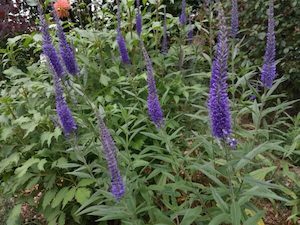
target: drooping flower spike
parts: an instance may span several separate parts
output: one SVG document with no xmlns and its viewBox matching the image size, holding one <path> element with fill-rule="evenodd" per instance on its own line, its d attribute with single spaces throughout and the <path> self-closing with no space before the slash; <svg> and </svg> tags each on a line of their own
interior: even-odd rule
<svg viewBox="0 0 300 225">
<path fill-rule="evenodd" d="M 66 36 L 63 30 L 60 20 L 57 15 L 54 9 L 53 12 L 53 17 L 57 27 L 57 35 L 59 38 L 59 40 L 60 54 L 62 58 L 66 68 L 68 72 L 72 75 L 77 75 L 79 72 L 78 64 L 77 63 L 74 52 L 70 45 L 69 44 L 66 39 Z"/>
<path fill-rule="evenodd" d="M 179 17 L 179 21 L 181 25 L 185 25 L 187 21 L 186 12 L 186 0 L 182 0 L 182 6 L 181 13 Z"/>
<path fill-rule="evenodd" d="M 102 144 L 103 150 L 107 163 L 111 178 L 111 192 L 117 201 L 118 201 L 124 196 L 125 192 L 125 186 L 119 169 L 117 163 L 116 155 L 117 149 L 109 131 L 98 111 L 96 112 L 99 125 L 100 133 L 100 139 Z"/>
<path fill-rule="evenodd" d="M 128 52 L 126 45 L 125 39 L 124 38 L 121 32 L 121 9 L 119 0 L 117 0 L 117 24 L 118 22 L 117 29 L 117 42 L 119 50 L 120 56 L 122 63 L 127 64 L 131 64 L 131 63 Z"/>
<path fill-rule="evenodd" d="M 275 29 L 274 8 L 274 0 L 269 0 L 268 19 L 268 26 L 267 41 L 264 58 L 264 61 L 261 74 L 261 80 L 263 84 L 263 86 L 267 88 L 271 88 L 274 80 L 276 76 L 276 69 L 275 58 L 276 50 Z"/>
<path fill-rule="evenodd" d="M 155 81 L 153 69 L 152 62 L 144 45 L 142 41 L 140 41 L 140 43 L 144 59 L 146 64 L 147 76 L 148 93 L 147 102 L 148 110 L 148 114 L 151 120 L 155 125 L 158 128 L 162 127 L 164 123 L 164 119 L 163 112 L 160 105 L 156 88 L 156 83 Z"/>
<path fill-rule="evenodd" d="M 231 133 L 231 116 L 229 104 L 229 100 L 227 90 L 227 83 L 226 83 L 228 75 L 227 74 L 228 47 L 228 34 L 223 10 L 220 5 L 219 12 L 219 28 L 217 45 L 212 67 L 212 71 L 210 83 L 210 89 L 208 102 L 209 114 L 211 126 L 212 135 L 217 138 L 221 139 L 226 140 L 230 137 Z"/>
<path fill-rule="evenodd" d="M 51 66 L 51 67 L 55 73 L 58 77 L 63 77 L 64 75 L 64 70 L 62 65 L 61 64 L 60 59 L 57 53 L 55 48 L 52 43 L 52 39 L 49 33 L 49 29 L 41 8 L 40 5 L 38 5 L 39 17 L 41 25 L 41 31 L 43 40 L 42 43 L 42 49 L 44 54 L 47 58 L 47 60 Z"/>
<path fill-rule="evenodd" d="M 136 28 L 138 36 L 141 36 L 142 30 L 142 17 L 140 9 L 140 0 L 136 0 L 137 9 L 136 22 Z"/>
<path fill-rule="evenodd" d="M 231 3 L 232 1 L 231 16 L 231 35 L 234 39 L 235 38 L 238 32 L 239 20 L 238 4 L 237 0 L 232 0 Z"/>
</svg>

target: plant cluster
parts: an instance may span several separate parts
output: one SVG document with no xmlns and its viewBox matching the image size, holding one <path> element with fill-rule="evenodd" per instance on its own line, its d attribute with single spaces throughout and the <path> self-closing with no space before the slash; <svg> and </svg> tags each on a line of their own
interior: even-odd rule
<svg viewBox="0 0 300 225">
<path fill-rule="evenodd" d="M 299 156 L 300 152 L 300 114 L 293 117 L 287 113 L 298 100 L 288 101 L 285 93 L 277 90 L 287 79 L 276 72 L 276 13 L 273 0 L 269 0 L 264 57 L 260 54 L 263 64 L 254 66 L 243 47 L 247 44 L 247 35 L 243 33 L 238 0 L 221 3 L 206 0 L 199 15 L 204 14 L 203 18 L 193 17 L 189 3 L 182 0 L 178 16 L 168 13 L 168 6 L 159 1 L 146 0 L 106 2 L 102 4 L 102 10 L 93 11 L 95 20 L 87 27 L 76 27 L 69 21 L 62 22 L 59 18 L 68 17 L 68 10 L 73 10 L 67 1 L 58 0 L 55 5 L 38 5 L 40 30 L 9 39 L 2 59 L 3 75 L 0 79 L 0 175 L 1 181 L 0 192 L 13 206 L 9 214 L 0 218 L 6 225 L 33 224 L 47 225 L 96 224 L 215 225 L 219 224 L 248 225 L 268 223 L 270 212 L 261 205 L 271 205 L 271 212 L 280 216 L 280 224 L 287 222 L 296 224 L 300 216 Z M 24 57 L 21 64 L 16 49 L 26 53 L 33 53 L 31 57 Z M 49 6 L 51 10 L 50 15 L 46 15 L 44 9 Z"/>
</svg>

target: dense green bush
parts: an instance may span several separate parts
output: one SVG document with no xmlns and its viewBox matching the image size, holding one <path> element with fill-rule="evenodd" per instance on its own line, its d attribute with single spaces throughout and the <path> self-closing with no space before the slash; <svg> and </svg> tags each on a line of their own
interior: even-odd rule
<svg viewBox="0 0 300 225">
<path fill-rule="evenodd" d="M 299 126 L 300 116 L 291 116 L 287 113 L 296 102 L 289 99 L 288 92 L 279 91 L 290 81 L 289 76 L 282 76 L 281 71 L 273 87 L 264 91 L 257 91 L 256 86 L 262 61 L 265 37 L 260 42 L 256 41 L 266 29 L 265 16 L 266 8 L 257 6 L 257 12 L 263 19 L 253 31 L 242 30 L 236 43 L 231 43 L 234 54 L 230 55 L 229 72 L 229 88 L 235 137 L 238 141 L 237 150 L 230 150 L 212 137 L 209 127 L 207 101 L 212 53 L 217 27 L 213 13 L 200 9 L 195 21 L 196 37 L 191 45 L 185 39 L 188 27 L 182 32 L 176 16 L 168 14 L 169 51 L 167 55 L 160 54 L 163 4 L 158 8 L 153 0 L 143 7 L 143 31 L 142 38 L 153 62 L 158 92 L 165 117 L 165 128 L 157 129 L 148 119 L 146 102 L 147 96 L 145 68 L 137 34 L 134 29 L 134 1 L 123 1 L 122 29 L 133 64 L 125 66 L 120 63 L 116 42 L 115 15 L 103 5 L 106 21 L 96 21 L 85 28 L 74 28 L 71 23 L 64 23 L 72 28 L 67 36 L 69 41 L 74 45 L 81 72 L 79 77 L 67 77 L 64 83 L 67 100 L 79 127 L 78 132 L 70 137 L 65 137 L 57 123 L 52 77 L 45 59 L 41 56 L 41 34 L 37 32 L 27 35 L 17 36 L 8 40 L 6 48 L 2 50 L 2 73 L 0 81 L 0 151 L 1 192 L 8 200 L 13 196 L 15 205 L 7 221 L 7 225 L 28 224 L 83 224 L 178 224 L 182 225 L 197 224 L 237 224 L 252 225 L 267 217 L 261 207 L 262 200 L 271 201 L 275 208 L 280 207 L 289 209 L 289 221 L 296 222 L 300 215 L 299 206 L 300 185 L 298 171 L 300 148 Z M 117 154 L 121 172 L 126 184 L 126 195 L 117 203 L 110 193 L 110 178 L 102 150 L 94 108 L 100 108 L 119 150 Z M 249 19 L 244 16 L 255 11 L 248 9 L 254 6 L 243 2 L 240 6 L 245 8 L 240 19 L 244 25 Z M 284 51 L 282 43 L 278 42 L 278 58 Z M 258 46 L 254 51 L 248 52 L 255 42 Z M 255 101 L 250 97 L 256 95 Z"/>
</svg>

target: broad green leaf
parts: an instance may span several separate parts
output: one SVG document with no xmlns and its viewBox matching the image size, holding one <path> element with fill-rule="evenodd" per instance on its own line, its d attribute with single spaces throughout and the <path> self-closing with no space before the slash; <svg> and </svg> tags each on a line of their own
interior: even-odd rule
<svg viewBox="0 0 300 225">
<path fill-rule="evenodd" d="M 76 199 L 78 203 L 82 204 L 89 198 L 91 194 L 91 190 L 87 188 L 78 188 L 76 191 L 75 195 L 75 199 Z"/>
<path fill-rule="evenodd" d="M 274 166 L 271 166 L 273 167 L 266 167 L 250 172 L 250 175 L 254 178 L 260 180 L 264 180 L 267 174 L 273 171 L 278 167 Z"/>
<path fill-rule="evenodd" d="M 230 215 L 226 214 L 227 213 L 224 213 L 220 214 L 216 216 L 210 221 L 208 225 L 219 225 L 223 223 L 226 223 L 230 221 Z"/>
</svg>

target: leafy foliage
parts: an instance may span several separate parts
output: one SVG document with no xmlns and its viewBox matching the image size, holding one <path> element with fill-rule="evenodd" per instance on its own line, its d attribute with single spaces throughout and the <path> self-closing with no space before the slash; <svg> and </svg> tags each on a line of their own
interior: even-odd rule
<svg viewBox="0 0 300 225">
<path fill-rule="evenodd" d="M 182 225 L 197 224 L 258 224 L 266 216 L 258 203 L 264 199 L 291 210 L 289 220 L 296 222 L 299 216 L 299 160 L 300 146 L 299 127 L 300 115 L 293 117 L 286 112 L 298 101 L 287 100 L 287 93 L 278 91 L 287 81 L 286 77 L 280 75 L 270 90 L 258 90 L 257 67 L 261 65 L 245 50 L 250 41 L 247 32 L 241 31 L 245 37 L 231 43 L 229 71 L 229 87 L 234 135 L 238 142 L 237 150 L 229 149 L 211 136 L 207 107 L 207 99 L 215 32 L 214 4 L 207 12 L 201 9 L 204 16 L 194 21 L 197 33 L 192 44 L 185 40 L 188 29 L 181 29 L 177 17 L 167 14 L 168 32 L 171 47 L 166 55 L 160 54 L 160 46 L 163 33 L 162 21 L 163 5 L 157 6 L 155 1 L 143 1 L 143 31 L 141 36 L 152 60 L 161 104 L 166 118 L 164 128 L 158 130 L 149 120 L 146 107 L 147 91 L 146 73 L 138 36 L 134 31 L 134 1 L 122 1 L 122 28 L 132 63 L 125 66 L 120 63 L 116 40 L 116 17 L 109 9 L 109 3 L 105 3 L 101 12 L 106 22 L 96 20 L 85 28 L 75 28 L 68 21 L 64 25 L 72 28 L 67 36 L 68 40 L 73 43 L 81 71 L 79 77 L 67 77 L 64 83 L 66 98 L 78 125 L 78 132 L 69 138 L 64 136 L 57 121 L 52 76 L 41 53 L 41 35 L 37 32 L 21 35 L 8 40 L 2 63 L 3 74 L 0 80 L 0 130 L 1 150 L 0 155 L 1 193 L 15 197 L 15 205 L 8 217 L 11 224 L 26 224 L 23 206 L 27 203 L 37 216 L 36 224 L 109 224 L 113 222 L 121 224 L 178 224 Z M 110 192 L 110 179 L 99 137 L 94 108 L 100 108 L 118 148 L 117 156 L 121 172 L 126 184 L 126 196 L 117 203 Z"/>
</svg>

